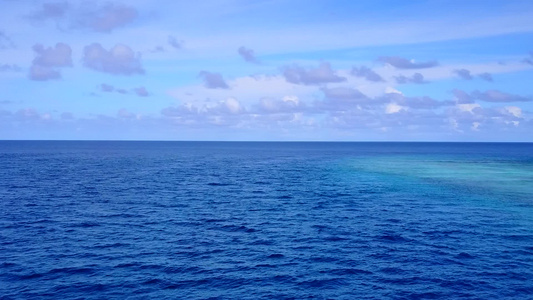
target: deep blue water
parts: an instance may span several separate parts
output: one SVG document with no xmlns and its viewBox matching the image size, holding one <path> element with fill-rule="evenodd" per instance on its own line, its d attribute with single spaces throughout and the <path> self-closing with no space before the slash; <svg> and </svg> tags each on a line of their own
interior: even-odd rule
<svg viewBox="0 0 533 300">
<path fill-rule="evenodd" d="M 385 299 L 533 299 L 533 144 L 435 143 L 241 143 L 195 142 L 70 142 L 0 141 L 0 299 Z"/>
</svg>

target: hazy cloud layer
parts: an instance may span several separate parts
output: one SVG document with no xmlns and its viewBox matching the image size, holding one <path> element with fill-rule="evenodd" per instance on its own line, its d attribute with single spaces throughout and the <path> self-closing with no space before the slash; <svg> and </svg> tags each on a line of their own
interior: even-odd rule
<svg viewBox="0 0 533 300">
<path fill-rule="evenodd" d="M 252 63 L 259 64 L 259 60 L 256 57 L 253 49 L 250 49 L 243 46 L 242 46 L 238 48 L 238 54 L 247 62 Z"/>
<path fill-rule="evenodd" d="M 351 71 L 351 73 L 353 76 L 365 78 L 366 80 L 374 82 L 384 82 L 385 80 L 378 74 L 369 68 L 365 66 L 360 66 L 362 67 L 353 67 Z"/>
<path fill-rule="evenodd" d="M 62 43 L 58 43 L 53 47 L 49 47 L 47 48 L 40 44 L 35 44 L 32 48 L 37 55 L 32 62 L 29 77 L 33 80 L 43 81 L 62 78 L 58 68 L 72 66 L 72 49 L 66 44 Z"/>
<path fill-rule="evenodd" d="M 408 59 L 396 56 L 384 56 L 386 57 L 382 57 L 378 58 L 378 61 L 389 64 L 394 67 L 400 69 L 414 69 L 429 68 L 434 67 L 438 65 L 438 61 L 416 62 L 413 60 L 408 60 Z"/>
<path fill-rule="evenodd" d="M 395 79 L 398 84 L 406 84 L 410 83 L 419 84 L 427 83 L 428 82 L 424 80 L 424 76 L 420 73 L 415 73 L 410 77 L 408 77 L 403 75 L 395 76 Z"/>
<path fill-rule="evenodd" d="M 347 81 L 345 77 L 338 76 L 334 70 L 332 70 L 331 65 L 327 62 L 323 62 L 316 68 L 311 68 L 307 69 L 297 65 L 287 66 L 283 69 L 283 74 L 287 82 L 297 84 L 310 85 L 314 85 L 326 83 L 331 83 Z"/>
<path fill-rule="evenodd" d="M 229 89 L 228 85 L 225 81 L 220 73 L 211 72 L 207 71 L 200 71 L 199 76 L 203 79 L 204 83 L 204 86 L 210 89 Z"/>
<path fill-rule="evenodd" d="M 110 49 L 109 51 L 104 49 L 99 43 L 94 43 L 84 47 L 83 58 L 83 64 L 87 67 L 100 72 L 108 73 L 118 75 L 123 75 L 144 74 L 145 72 L 142 66 L 139 54 L 135 54 L 131 48 L 125 45 L 119 44 Z"/>
</svg>

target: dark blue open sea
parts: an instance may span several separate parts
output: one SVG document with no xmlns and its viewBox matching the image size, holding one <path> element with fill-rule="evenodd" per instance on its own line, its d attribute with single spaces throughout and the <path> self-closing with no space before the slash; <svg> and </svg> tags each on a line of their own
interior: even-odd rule
<svg viewBox="0 0 533 300">
<path fill-rule="evenodd" d="M 92 142 L 0 141 L 0 299 L 533 299 L 533 144 L 515 143 L 271 143 L 223 142 Z"/>
</svg>

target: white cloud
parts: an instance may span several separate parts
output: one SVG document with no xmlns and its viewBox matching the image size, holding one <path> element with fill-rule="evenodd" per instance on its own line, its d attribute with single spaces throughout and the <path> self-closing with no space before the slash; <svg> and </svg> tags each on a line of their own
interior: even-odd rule
<svg viewBox="0 0 533 300">
<path fill-rule="evenodd" d="M 386 105 L 385 109 L 385 113 L 388 114 L 392 114 L 397 113 L 401 111 L 407 109 L 395 103 L 390 103 Z"/>
<path fill-rule="evenodd" d="M 509 113 L 518 118 L 522 117 L 522 112 L 521 108 L 514 106 L 508 106 L 504 108 Z"/>
<path fill-rule="evenodd" d="M 457 104 L 457 107 L 460 111 L 465 112 L 473 113 L 473 112 L 476 108 L 480 108 L 481 107 L 479 104 L 475 103 L 468 103 L 464 104 Z"/>
</svg>

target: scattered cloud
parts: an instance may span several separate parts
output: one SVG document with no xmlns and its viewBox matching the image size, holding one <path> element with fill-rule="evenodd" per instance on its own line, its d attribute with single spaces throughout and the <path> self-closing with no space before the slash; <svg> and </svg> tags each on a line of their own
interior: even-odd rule
<svg viewBox="0 0 533 300">
<path fill-rule="evenodd" d="M 460 78 L 466 80 L 470 80 L 474 79 L 474 75 L 468 70 L 466 69 L 457 69 L 452 72 L 455 74 Z M 480 79 L 490 82 L 494 81 L 493 80 L 492 75 L 489 73 L 485 72 L 477 75 Z"/>
<path fill-rule="evenodd" d="M 94 43 L 84 47 L 83 60 L 84 65 L 87 67 L 97 71 L 117 75 L 123 75 L 144 74 L 145 72 L 142 66 L 141 61 L 140 54 L 135 54 L 131 48 L 125 45 L 119 44 L 110 49 L 109 51 L 104 49 L 99 43 Z"/>
<path fill-rule="evenodd" d="M 111 93 L 115 92 L 121 94 L 128 94 L 130 93 L 127 89 L 123 88 L 117 88 L 112 85 L 104 83 L 102 83 L 99 87 L 99 91 L 107 93 Z M 139 88 L 134 88 L 130 90 L 132 93 L 140 97 L 148 97 L 150 94 L 145 87 L 137 87 Z"/>
<path fill-rule="evenodd" d="M 62 114 L 61 112 L 60 118 L 63 120 L 72 120 L 74 119 L 74 115 L 70 112 L 63 112 Z"/>
<path fill-rule="evenodd" d="M 61 75 L 59 71 L 49 68 L 44 67 L 37 65 L 33 65 L 30 69 L 30 73 L 29 75 L 30 79 L 38 81 L 43 81 L 56 79 L 60 79 Z"/>
<path fill-rule="evenodd" d="M 394 77 L 397 83 L 400 84 L 409 84 L 407 83 L 422 84 L 426 83 L 428 82 L 424 80 L 424 76 L 420 73 L 415 73 L 410 77 L 409 77 L 402 75 L 396 76 Z"/>
<path fill-rule="evenodd" d="M 258 107 L 258 112 L 263 113 L 290 113 L 301 112 L 305 110 L 306 106 L 298 97 L 294 96 L 285 96 L 284 98 L 278 99 L 266 97 L 260 99 Z"/>
<path fill-rule="evenodd" d="M 40 8 L 29 16 L 30 19 L 38 21 L 42 21 L 50 19 L 56 20 L 64 17 L 69 7 L 68 2 L 59 2 L 55 3 L 43 3 Z"/>
<path fill-rule="evenodd" d="M 139 88 L 134 88 L 133 90 L 137 96 L 143 97 L 147 97 L 149 96 L 149 92 L 147 91 L 145 87 L 137 87 Z"/>
<path fill-rule="evenodd" d="M 100 90 L 104 92 L 112 92 L 116 89 L 111 85 L 109 85 L 104 83 L 100 85 Z"/>
<path fill-rule="evenodd" d="M 260 63 L 258 59 L 256 57 L 253 49 L 250 49 L 243 46 L 242 46 L 238 48 L 238 53 L 246 62 L 258 64 Z"/>
<path fill-rule="evenodd" d="M 533 98 L 520 96 L 507 93 L 496 90 L 490 90 L 483 92 L 475 91 L 470 94 L 475 99 L 488 102 L 525 102 L 533 100 Z"/>
<path fill-rule="evenodd" d="M 530 53 L 529 57 L 525 58 L 523 61 L 525 63 L 531 65 L 533 65 L 533 51 L 531 52 Z"/>
<path fill-rule="evenodd" d="M 174 48 L 174 49 L 178 49 L 178 50 L 183 48 L 183 44 L 184 42 L 180 40 L 179 42 L 177 39 L 177 38 L 171 35 L 169 35 L 168 38 L 168 44 Z"/>
<path fill-rule="evenodd" d="M 400 111 L 405 110 L 407 109 L 400 105 L 399 105 L 396 103 L 393 102 L 388 104 L 385 107 L 385 113 L 388 114 L 392 114 L 402 112 Z"/>
<path fill-rule="evenodd" d="M 139 17 L 136 9 L 128 5 L 113 3 L 107 3 L 101 6 L 94 3 L 84 2 L 78 6 L 72 6 L 65 2 L 48 2 L 42 4 L 39 9 L 29 15 L 29 19 L 33 21 L 40 21 L 53 20 L 57 22 L 64 21 L 68 28 L 72 28 L 89 29 L 98 32 L 108 33 L 117 28 L 122 27 L 132 22 Z"/>
<path fill-rule="evenodd" d="M 491 74 L 486 72 L 484 73 L 482 73 L 478 75 L 478 77 L 486 81 L 491 82 L 493 81 L 493 78 Z"/>
<path fill-rule="evenodd" d="M 430 97 L 426 96 L 420 97 L 407 97 L 401 94 L 395 93 L 390 93 L 383 96 L 383 100 L 391 103 L 395 103 L 402 106 L 402 107 L 406 107 L 414 109 L 435 109 L 441 107 L 448 106 L 452 106 L 456 104 L 456 102 L 448 100 L 444 101 L 439 101 Z"/>
<path fill-rule="evenodd" d="M 117 112 L 117 117 L 121 119 L 133 119 L 137 117 L 137 115 L 128 111 L 127 109 L 123 108 Z"/>
<path fill-rule="evenodd" d="M 149 52 L 154 53 L 165 52 L 165 51 L 164 47 L 160 46 L 158 46 L 154 47 L 151 51 L 150 49 Z"/>
<path fill-rule="evenodd" d="M 0 31 L 0 50 L 4 49 L 15 48 L 15 45 L 11 38 L 2 31 Z"/>
<path fill-rule="evenodd" d="M 0 72 L 18 72 L 23 70 L 17 65 L 13 64 L 12 64 L 0 64 Z"/>
<path fill-rule="evenodd" d="M 475 100 L 478 100 L 488 102 L 499 102 L 503 103 L 508 102 L 524 102 L 533 101 L 533 97 L 525 97 L 511 94 L 503 92 L 496 90 L 488 90 L 484 92 L 476 91 L 469 93 L 457 89 L 452 92 L 456 98 L 458 103 L 467 104 L 474 103 Z"/>
<path fill-rule="evenodd" d="M 374 82 L 384 82 L 385 80 L 378 74 L 369 68 L 365 66 L 360 66 L 362 67 L 353 67 L 351 71 L 351 73 L 353 76 L 365 78 L 366 80 Z"/>
<path fill-rule="evenodd" d="M 358 90 L 354 88 L 340 87 L 337 87 L 333 88 L 322 88 L 321 90 L 323 91 L 325 98 L 330 99 L 366 99 L 367 97 L 362 93 Z"/>
<path fill-rule="evenodd" d="M 508 107 L 504 107 L 504 113 L 507 113 L 515 117 L 520 118 L 522 117 L 522 112 L 521 108 L 514 106 L 506 106 Z"/>
<path fill-rule="evenodd" d="M 225 89 L 229 89 L 228 85 L 224 80 L 221 74 L 219 73 L 204 71 L 200 71 L 199 75 L 204 81 L 205 88 L 206 87 L 210 89 L 218 89 L 216 88 Z"/>
<path fill-rule="evenodd" d="M 137 10 L 133 7 L 121 4 L 108 3 L 100 7 L 93 7 L 93 4 L 87 4 L 82 7 L 80 12 L 76 16 L 75 26 L 78 26 L 82 28 L 88 28 L 98 32 L 103 32 L 108 33 L 117 28 L 122 27 L 134 21 L 138 16 Z"/>
<path fill-rule="evenodd" d="M 324 95 L 324 101 L 317 101 L 315 104 L 314 110 L 323 112 L 326 111 L 348 111 L 356 109 L 362 105 L 372 105 L 381 104 L 382 102 L 378 100 L 369 98 L 357 89 L 348 87 L 336 87 L 332 88 L 323 88 L 321 89 Z"/>
<path fill-rule="evenodd" d="M 378 61 L 388 64 L 396 68 L 401 69 L 416 69 L 429 68 L 434 67 L 438 65 L 438 61 L 416 62 L 413 60 L 408 60 L 408 59 L 396 56 L 386 56 L 378 58 Z"/>
<path fill-rule="evenodd" d="M 283 74 L 287 82 L 297 84 L 310 85 L 314 85 L 326 83 L 331 83 L 347 81 L 345 77 L 338 76 L 335 71 L 332 70 L 330 63 L 326 62 L 322 62 L 317 68 L 306 69 L 297 65 L 287 66 L 283 68 Z"/>
<path fill-rule="evenodd" d="M 457 69 L 453 71 L 459 78 L 466 80 L 472 80 L 473 78 L 473 77 L 470 71 L 466 69 Z"/>
<path fill-rule="evenodd" d="M 178 125 L 199 126 L 213 125 L 220 126 L 235 126 L 242 122 L 249 117 L 249 114 L 240 102 L 236 98 L 230 97 L 216 103 L 206 103 L 202 105 L 197 105 L 189 103 L 185 103 L 181 105 L 173 107 L 167 107 L 161 110 L 161 115 L 165 118 L 171 119 L 173 123 Z"/>
<path fill-rule="evenodd" d="M 37 55 L 32 63 L 29 76 L 32 80 L 44 81 L 48 80 L 61 78 L 61 75 L 57 68 L 72 66 L 72 49 L 66 44 L 62 43 L 58 43 L 53 47 L 46 48 L 40 44 L 35 44 L 32 48 Z"/>
</svg>

